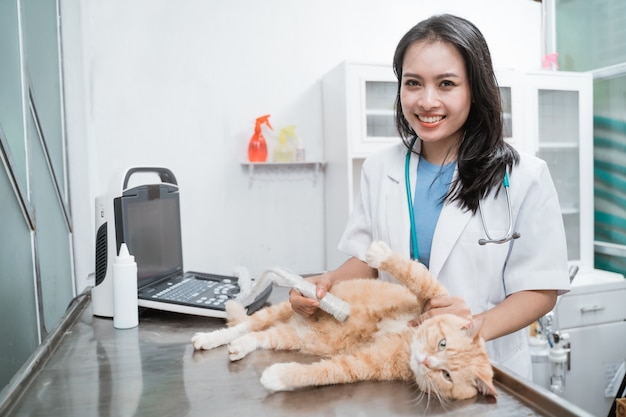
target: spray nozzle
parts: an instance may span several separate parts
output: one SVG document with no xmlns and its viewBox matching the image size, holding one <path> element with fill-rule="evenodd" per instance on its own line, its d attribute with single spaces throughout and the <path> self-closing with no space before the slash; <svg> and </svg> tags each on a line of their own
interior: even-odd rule
<svg viewBox="0 0 626 417">
<path fill-rule="evenodd" d="M 261 116 L 256 119 L 255 130 L 255 134 L 260 133 L 262 124 L 266 124 L 269 128 L 273 130 L 273 129 L 269 121 L 270 114 L 266 114 L 268 115 Z"/>
<path fill-rule="evenodd" d="M 280 132 L 279 139 L 279 143 L 283 144 L 287 143 L 288 139 L 289 138 L 293 139 L 298 145 L 298 141 L 299 142 L 297 137 L 295 134 L 295 125 L 290 125 L 292 126 L 287 126 L 282 128 Z"/>
</svg>

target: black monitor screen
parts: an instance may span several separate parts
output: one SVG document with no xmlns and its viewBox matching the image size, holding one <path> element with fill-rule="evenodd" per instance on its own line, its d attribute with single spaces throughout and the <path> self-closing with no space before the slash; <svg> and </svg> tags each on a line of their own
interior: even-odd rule
<svg viewBox="0 0 626 417">
<path fill-rule="evenodd" d="M 118 253 L 122 243 L 126 243 L 130 254 L 134 256 L 138 269 L 138 287 L 173 273 L 183 271 L 179 194 L 177 189 L 169 185 L 160 184 L 158 185 L 145 185 L 125 191 L 123 196 L 115 199 L 115 214 L 117 249 Z"/>
</svg>

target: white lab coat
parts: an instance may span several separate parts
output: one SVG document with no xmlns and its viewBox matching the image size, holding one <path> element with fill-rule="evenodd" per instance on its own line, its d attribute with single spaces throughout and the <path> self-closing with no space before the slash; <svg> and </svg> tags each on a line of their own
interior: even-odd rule
<svg viewBox="0 0 626 417">
<path fill-rule="evenodd" d="M 523 290 L 557 289 L 561 295 L 570 289 L 565 234 L 556 190 L 545 162 L 531 155 L 522 154 L 520 162 L 509 175 L 514 230 L 521 234 L 520 238 L 510 243 L 479 245 L 478 240 L 486 237 L 479 214 L 463 211 L 455 204 L 444 203 L 433 237 L 429 271 L 445 285 L 451 295 L 462 296 L 474 314 L 490 309 L 499 303 L 508 295 Z M 361 194 L 348 221 L 338 249 L 363 261 L 365 252 L 371 241 L 384 240 L 395 251 L 408 257 L 410 252 L 410 220 L 408 211 L 404 172 L 406 149 L 401 143 L 370 156 L 364 163 L 361 178 Z M 508 368 L 521 376 L 531 379 L 532 373 L 527 329 L 522 330 L 486 343 L 491 360 Z M 502 237 L 508 229 L 508 212 L 505 193 L 503 187 L 496 199 L 493 192 L 481 202 L 487 227 L 492 237 Z M 415 189 L 416 171 L 419 158 L 414 155 L 411 159 L 411 190 Z M 379 278 L 394 281 L 389 275 L 381 274 Z M 419 206 L 415 214 L 419 217 Z"/>
</svg>

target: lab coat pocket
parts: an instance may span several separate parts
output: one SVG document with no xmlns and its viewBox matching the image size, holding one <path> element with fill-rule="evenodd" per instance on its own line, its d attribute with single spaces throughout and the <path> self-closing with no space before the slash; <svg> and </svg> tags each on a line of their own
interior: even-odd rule
<svg viewBox="0 0 626 417">
<path fill-rule="evenodd" d="M 479 221 L 473 220 L 469 223 L 457 242 L 458 249 L 448 259 L 448 271 L 450 275 L 463 277 L 462 280 L 451 278 L 449 288 L 464 298 L 475 313 L 485 310 L 485 306 L 493 306 L 498 304 L 504 299 L 506 292 L 503 276 L 509 251 L 509 244 L 498 244 L 492 243 L 481 245 L 477 242 L 485 236 Z"/>
<path fill-rule="evenodd" d="M 528 379 L 532 379 L 532 366 L 528 344 L 524 341 L 523 329 L 512 334 L 498 338 L 487 343 L 487 348 L 490 359 L 496 363 L 505 367 L 520 376 Z"/>
<path fill-rule="evenodd" d="M 477 222 L 475 217 L 467 226 L 465 231 L 461 235 L 459 239 L 459 244 L 464 252 L 465 251 L 473 258 L 477 268 L 484 273 L 493 272 L 501 275 L 509 250 L 509 244 L 488 243 L 481 245 L 479 241 L 487 238 L 479 219 Z M 495 228 L 489 231 L 491 237 L 499 237 L 504 235 L 506 231 L 502 229 Z"/>
</svg>

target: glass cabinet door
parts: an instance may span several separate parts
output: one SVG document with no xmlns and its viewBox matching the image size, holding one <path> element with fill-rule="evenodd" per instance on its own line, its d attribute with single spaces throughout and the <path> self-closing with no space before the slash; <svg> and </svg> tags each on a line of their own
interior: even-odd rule
<svg viewBox="0 0 626 417">
<path fill-rule="evenodd" d="M 548 163 L 553 180 L 557 189 L 567 236 L 569 259 L 580 259 L 580 168 L 579 151 L 580 133 L 578 119 L 579 95 L 576 91 L 538 90 L 538 100 L 539 104 L 538 117 L 539 142 L 537 155 Z"/>
<path fill-rule="evenodd" d="M 592 78 L 587 74 L 579 74 L 551 72 L 528 75 L 530 86 L 527 91 L 532 95 L 528 108 L 532 110 L 533 125 L 535 129 L 530 136 L 537 139 L 534 144 L 535 154 L 547 162 L 559 198 L 567 239 L 568 259 L 589 269 L 593 267 L 593 236 L 592 141 Z"/>
<path fill-rule="evenodd" d="M 395 99 L 397 91 L 397 81 L 391 67 L 386 65 L 364 65 L 356 64 L 350 66 L 348 70 L 348 92 L 349 98 L 354 100 L 350 116 L 354 134 L 351 139 L 353 156 L 365 157 L 385 145 L 399 142 L 399 137 L 395 125 Z"/>
<path fill-rule="evenodd" d="M 500 86 L 500 93 L 502 105 L 503 117 L 503 135 L 505 140 L 513 138 L 513 131 L 512 108 L 512 102 L 511 98 L 512 94 L 511 87 L 507 86 Z"/>
<path fill-rule="evenodd" d="M 517 71 L 503 69 L 505 70 L 496 70 L 496 76 L 500 91 L 501 102 L 503 114 L 503 135 L 505 140 L 520 150 L 531 152 L 527 145 L 526 136 L 523 131 L 524 123 L 523 119 L 524 111 L 524 106 L 523 89 L 521 85 L 522 79 L 521 74 Z"/>
<path fill-rule="evenodd" d="M 397 88 L 397 83 L 385 81 L 365 81 L 365 110 L 366 138 L 382 139 L 387 138 L 394 138 L 398 137 L 395 125 L 395 118 L 394 105 Z"/>
</svg>

